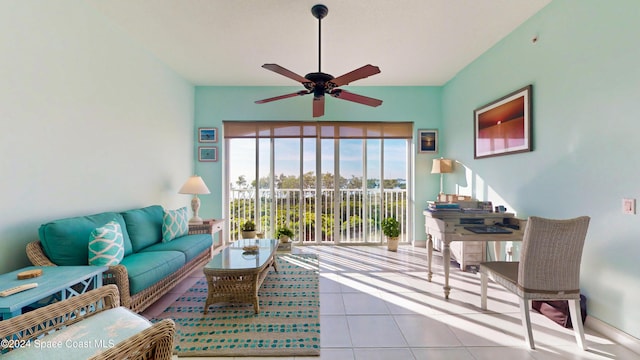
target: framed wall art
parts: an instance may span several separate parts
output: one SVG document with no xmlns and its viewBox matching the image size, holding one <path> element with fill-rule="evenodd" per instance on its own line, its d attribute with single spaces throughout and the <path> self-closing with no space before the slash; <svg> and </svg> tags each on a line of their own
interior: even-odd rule
<svg viewBox="0 0 640 360">
<path fill-rule="evenodd" d="M 214 146 L 210 147 L 201 146 L 203 147 L 198 147 L 198 160 L 201 162 L 216 162 L 218 158 L 217 149 L 218 148 Z"/>
<path fill-rule="evenodd" d="M 532 140 L 531 136 L 532 126 L 531 110 L 532 106 L 532 85 L 528 85 L 499 99 L 479 108 L 474 111 L 474 158 L 477 159 L 495 156 L 532 151 Z"/>
<path fill-rule="evenodd" d="M 418 151 L 421 153 L 438 153 L 438 130 L 418 130 Z"/>
<path fill-rule="evenodd" d="M 198 135 L 198 141 L 204 143 L 213 143 L 217 142 L 218 138 L 218 133 L 217 128 L 199 128 Z"/>
</svg>

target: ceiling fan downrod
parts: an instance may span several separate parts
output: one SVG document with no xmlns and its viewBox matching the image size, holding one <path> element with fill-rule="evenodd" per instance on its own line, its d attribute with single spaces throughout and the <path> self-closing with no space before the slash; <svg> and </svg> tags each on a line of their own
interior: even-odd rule
<svg viewBox="0 0 640 360">
<path fill-rule="evenodd" d="M 328 9 L 325 5 L 321 4 L 317 4 L 312 7 L 311 11 L 312 15 L 318 19 L 318 72 L 321 73 L 321 21 L 328 13 Z"/>
</svg>

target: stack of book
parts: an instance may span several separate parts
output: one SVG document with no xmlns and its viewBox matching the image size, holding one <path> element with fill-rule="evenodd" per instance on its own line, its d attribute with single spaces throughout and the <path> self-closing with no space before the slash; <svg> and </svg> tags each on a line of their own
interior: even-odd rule
<svg viewBox="0 0 640 360">
<path fill-rule="evenodd" d="M 439 211 L 460 211 L 460 204 L 456 203 L 442 202 L 433 201 L 429 201 L 428 204 L 427 210 L 432 212 Z"/>
</svg>

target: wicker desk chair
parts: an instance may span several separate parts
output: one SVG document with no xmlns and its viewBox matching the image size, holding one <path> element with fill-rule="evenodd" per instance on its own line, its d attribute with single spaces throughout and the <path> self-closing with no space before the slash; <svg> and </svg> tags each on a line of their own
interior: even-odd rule
<svg viewBox="0 0 640 360">
<path fill-rule="evenodd" d="M 530 300 L 568 300 L 571 318 L 578 346 L 585 351 L 585 339 L 580 307 L 580 292 L 579 285 L 581 257 L 590 218 L 586 216 L 565 220 L 556 220 L 537 217 L 530 217 L 526 225 L 519 262 L 486 262 L 480 264 L 481 282 L 481 309 L 487 309 L 487 287 L 489 278 L 519 296 L 522 320 L 525 331 L 525 341 L 531 349 L 535 348 L 532 332 L 530 316 Z"/>
</svg>

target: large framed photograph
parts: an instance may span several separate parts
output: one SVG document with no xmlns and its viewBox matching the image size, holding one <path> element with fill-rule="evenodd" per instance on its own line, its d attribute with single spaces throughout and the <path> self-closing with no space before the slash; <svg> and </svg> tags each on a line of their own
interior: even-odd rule
<svg viewBox="0 0 640 360">
<path fill-rule="evenodd" d="M 474 111 L 474 159 L 532 151 L 532 120 L 531 116 L 532 100 L 532 85 L 529 85 L 479 108 Z"/>
<path fill-rule="evenodd" d="M 217 149 L 218 148 L 214 146 L 210 147 L 206 147 L 202 146 L 203 147 L 198 147 L 198 160 L 201 162 L 216 162 L 218 158 Z"/>
<path fill-rule="evenodd" d="M 438 130 L 418 130 L 418 137 L 419 147 L 418 151 L 421 153 L 438 153 Z"/>
<path fill-rule="evenodd" d="M 206 143 L 213 143 L 217 142 L 218 138 L 218 133 L 217 128 L 199 128 L 198 134 L 198 138 L 199 142 Z"/>
</svg>

